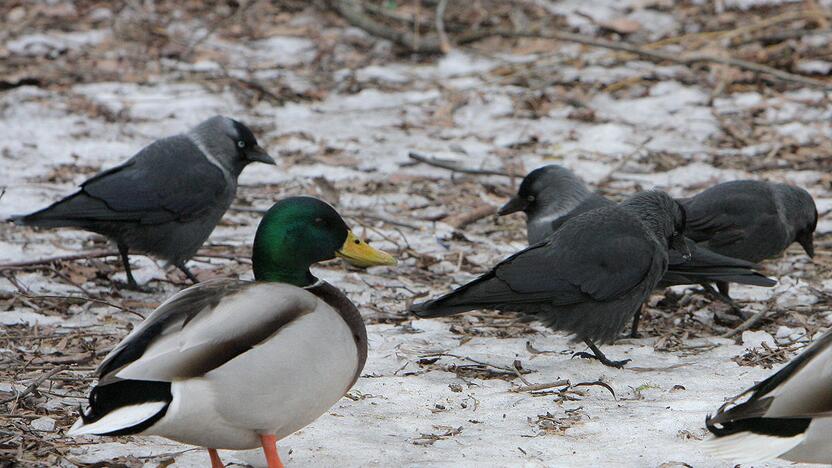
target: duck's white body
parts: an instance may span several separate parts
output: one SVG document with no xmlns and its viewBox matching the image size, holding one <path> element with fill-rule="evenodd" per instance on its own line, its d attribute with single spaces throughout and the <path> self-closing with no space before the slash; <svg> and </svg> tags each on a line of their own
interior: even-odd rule
<svg viewBox="0 0 832 468">
<path fill-rule="evenodd" d="M 832 331 L 825 334 L 799 356 L 781 370 L 737 397 L 732 402 L 745 394 L 752 393 L 746 401 L 728 409 L 720 408 L 714 418 L 708 420 L 709 429 L 717 435 L 705 443 L 706 448 L 717 456 L 740 463 L 753 463 L 777 457 L 795 462 L 832 464 Z"/>
<path fill-rule="evenodd" d="M 158 435 L 189 444 L 221 449 L 248 449 L 260 446 L 259 434 L 273 434 L 280 439 L 309 424 L 337 402 L 351 387 L 364 364 L 359 346 L 366 346 L 366 338 L 362 342 L 340 312 L 308 290 L 281 283 L 246 283 L 233 280 L 221 280 L 199 284 L 181 292 L 164 303 L 105 359 L 101 369 L 106 371 L 108 363 L 152 332 L 152 340 L 138 359 L 100 376 L 99 385 L 121 380 L 170 382 L 170 402 L 142 402 L 117 409 L 92 422 L 79 421 L 72 429 L 71 434 L 106 434 L 134 426 L 165 411 L 164 415 L 148 427 L 136 433 Z M 197 297 L 200 288 L 214 288 L 217 292 L 208 294 L 207 304 L 194 314 L 181 305 L 190 296 Z"/>
</svg>

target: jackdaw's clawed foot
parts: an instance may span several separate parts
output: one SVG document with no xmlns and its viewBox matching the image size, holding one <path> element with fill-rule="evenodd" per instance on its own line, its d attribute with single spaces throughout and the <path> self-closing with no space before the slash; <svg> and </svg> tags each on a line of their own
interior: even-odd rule
<svg viewBox="0 0 832 468">
<path fill-rule="evenodd" d="M 576 356 L 583 358 L 590 359 L 596 359 L 603 364 L 607 366 L 617 368 L 619 369 L 624 367 L 632 359 L 627 359 L 619 361 L 615 361 L 608 359 L 600 349 L 596 346 L 592 340 L 585 338 L 584 340 L 585 344 L 589 347 L 592 353 L 582 352 L 574 353 L 573 358 Z"/>
<path fill-rule="evenodd" d="M 194 284 L 200 283 L 197 277 L 183 264 L 178 264 L 177 268 L 184 273 L 187 278 Z"/>
<path fill-rule="evenodd" d="M 119 281 L 113 281 L 113 283 L 117 289 L 123 289 L 137 292 L 146 293 L 150 293 L 154 292 L 154 289 L 147 285 L 139 285 L 134 281 L 129 281 L 125 282 Z"/>
<path fill-rule="evenodd" d="M 631 330 L 628 335 L 629 338 L 637 339 L 642 337 L 643 336 L 642 334 L 638 332 L 637 328 L 635 329 L 631 329 Z"/>
<path fill-rule="evenodd" d="M 609 360 L 606 356 L 602 354 L 598 356 L 592 353 L 584 352 L 577 352 L 572 355 L 572 358 L 579 357 L 585 359 L 596 359 L 601 363 L 607 366 L 619 369 L 623 368 L 632 359 L 628 359 L 617 361 Z"/>
<path fill-rule="evenodd" d="M 729 306 L 732 311 L 736 314 L 741 311 L 741 307 L 734 302 L 728 295 L 721 292 L 715 289 L 709 284 L 702 284 L 706 296 L 713 300 L 721 302 Z"/>
</svg>

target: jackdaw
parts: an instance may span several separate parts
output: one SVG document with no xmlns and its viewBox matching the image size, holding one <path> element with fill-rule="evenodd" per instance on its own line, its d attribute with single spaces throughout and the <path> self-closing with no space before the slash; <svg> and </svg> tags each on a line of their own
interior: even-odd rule
<svg viewBox="0 0 832 468">
<path fill-rule="evenodd" d="M 474 309 L 484 308 L 514 311 L 531 314 L 551 328 L 572 333 L 575 341 L 583 340 L 603 364 L 621 368 L 627 361 L 610 361 L 596 346 L 596 342 L 605 343 L 613 341 L 647 298 L 667 270 L 669 248 L 676 248 L 688 255 L 682 234 L 685 223 L 684 208 L 667 195 L 657 190 L 637 193 L 618 205 L 606 206 L 585 212 L 567 221 L 551 236 L 507 258 L 481 277 L 443 296 L 409 307 L 412 312 L 421 317 L 445 316 Z"/>
<path fill-rule="evenodd" d="M 805 351 L 776 373 L 723 404 L 715 415 L 706 417 L 706 427 L 716 437 L 705 442 L 705 446 L 711 453 L 736 463 L 750 464 L 777 457 L 794 462 L 832 464 L 832 445 L 829 438 L 832 433 L 832 331 L 828 331 Z M 747 395 L 743 402 L 736 402 Z"/>
<path fill-rule="evenodd" d="M 737 180 L 716 185 L 690 198 L 679 200 L 689 213 L 686 235 L 696 241 L 721 254 L 754 262 L 778 256 L 793 242 L 798 242 L 811 258 L 814 254 L 813 237 L 818 218 L 817 208 L 811 195 L 804 189 L 786 184 L 751 180 Z"/>
<path fill-rule="evenodd" d="M 497 213 L 501 216 L 520 211 L 526 212 L 527 236 L 530 244 L 540 242 L 557 230 L 569 219 L 589 210 L 614 205 L 612 201 L 596 192 L 590 190 L 585 183 L 567 168 L 557 165 L 549 165 L 533 170 L 523 179 L 516 196 L 512 197 Z M 722 284 L 729 282 L 767 287 L 774 286 L 777 282 L 755 271 L 759 266 L 747 261 L 721 255 L 697 244 L 692 239 L 685 239 L 692 258 L 686 261 L 678 251 L 669 250 L 669 268 L 657 286 L 662 289 L 674 285 L 700 284 L 708 292 L 733 306 L 731 298 L 714 290 L 710 283 Z M 636 336 L 639 315 L 637 312 L 631 331 L 631 336 Z"/>
<path fill-rule="evenodd" d="M 238 177 L 245 166 L 256 161 L 271 164 L 275 162 L 258 143 L 250 129 L 240 122 L 224 116 L 213 116 L 187 132 L 155 141 L 121 165 L 102 172 L 82 183 L 80 190 L 42 210 L 11 218 L 17 224 L 40 227 L 75 227 L 102 234 L 116 243 L 125 268 L 129 287 L 134 289 L 138 287 L 130 268 L 128 255 L 131 250 L 158 256 L 178 268 L 193 282 L 198 281 L 185 265 L 211 233 L 235 197 Z"/>
</svg>

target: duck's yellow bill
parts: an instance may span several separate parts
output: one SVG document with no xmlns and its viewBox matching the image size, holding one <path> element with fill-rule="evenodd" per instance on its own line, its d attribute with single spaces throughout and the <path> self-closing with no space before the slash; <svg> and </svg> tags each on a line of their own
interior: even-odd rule
<svg viewBox="0 0 832 468">
<path fill-rule="evenodd" d="M 396 259 L 389 254 L 372 247 L 349 231 L 347 238 L 342 247 L 335 253 L 338 257 L 342 258 L 351 264 L 358 267 L 367 267 L 377 265 L 394 265 L 397 263 Z"/>
</svg>

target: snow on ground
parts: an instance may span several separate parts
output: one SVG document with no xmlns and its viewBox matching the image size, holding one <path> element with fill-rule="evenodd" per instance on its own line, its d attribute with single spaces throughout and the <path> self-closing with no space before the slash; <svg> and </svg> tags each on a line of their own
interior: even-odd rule
<svg viewBox="0 0 832 468">
<path fill-rule="evenodd" d="M 714 99 L 709 88 L 686 78 L 686 69 L 638 62 L 607 66 L 604 51 L 586 51 L 600 63 L 578 68 L 568 60 L 576 51 L 569 45 L 546 54 L 486 54 L 460 48 L 440 59 L 419 63 L 385 55 L 385 61 L 333 72 L 334 88 L 324 99 L 251 103 L 227 87 L 210 87 L 177 71 L 191 65 L 176 61 L 146 83 L 88 82 L 57 90 L 25 85 L 0 93 L 0 171 L 5 192 L 0 199 L 0 218 L 37 209 L 68 193 L 96 171 L 119 163 L 153 140 L 185 129 L 216 113 L 226 114 L 255 125 L 260 142 L 278 159 L 278 166 L 251 165 L 240 178 L 239 205 L 266 208 L 281 196 L 307 192 L 335 203 L 373 244 L 398 254 L 399 267 L 346 272 L 333 262 L 317 271 L 351 296 L 369 322 L 370 353 L 365 371 L 351 392 L 318 421 L 279 443 L 283 460 L 291 466 L 727 466 L 701 451 L 705 417 L 726 399 L 774 372 L 757 365 L 738 365 L 750 346 L 764 341 L 791 357 L 807 342 L 806 327 L 828 327 L 828 243 L 822 243 L 814 265 L 795 248 L 765 267 L 782 282 L 774 289 L 734 288 L 735 296 L 750 312 L 771 306 L 791 328 L 767 322 L 768 334 L 728 339 L 717 337 L 726 328 L 714 322 L 711 302 L 685 288 L 677 288 L 678 308 L 663 305 L 661 294 L 652 299 L 648 315 L 664 325 L 648 326 L 643 339 L 624 339 L 603 348 L 611 357 L 633 359 L 628 368 L 617 370 L 570 356 L 583 348 L 562 335 L 497 314 L 477 313 L 445 320 L 411 320 L 404 311 L 410 300 L 457 286 L 524 245 L 520 219 L 485 218 L 458 232 L 440 220 L 483 204 L 497 206 L 513 189 L 508 178 L 462 176 L 409 161 L 410 150 L 456 160 L 467 166 L 524 172 L 549 162 L 566 165 L 614 196 L 653 186 L 683 197 L 716 182 L 756 176 L 802 184 L 815 196 L 823 216 L 832 204 L 827 175 L 815 168 L 764 164 L 778 141 L 817 146 L 832 139 L 828 98 L 811 90 L 773 95 L 754 91 L 727 93 Z M 40 438 L 70 447 L 57 462 L 65 466 L 125 459 L 149 466 L 205 466 L 207 454 L 163 439 L 139 437 L 66 439 L 62 436 L 88 386 L 42 395 L 38 419 L 22 419 Z M 82 270 L 69 282 L 49 270 L 6 270 L 0 288 L 5 299 L 20 294 L 13 280 L 34 295 L 77 295 L 81 291 L 147 312 L 184 283 L 153 258 L 132 257 L 137 279 L 153 288 L 148 294 L 113 290 L 108 279 L 125 280 L 116 258 L 91 260 L 92 269 L 105 268 L 109 279 Z M 531 119 L 517 110 L 528 90 L 499 79 L 495 69 L 535 61 L 564 59 L 555 73 L 605 85 L 649 73 L 661 78 L 639 84 L 644 91 L 627 96 L 598 91 L 578 103 L 566 98 Z M 4 333 L 100 334 L 115 342 L 139 318 L 99 303 L 72 306 L 61 313 L 20 297 L 0 313 Z M 211 36 L 203 47 L 235 57 L 230 65 L 272 67 L 299 90 L 312 87 L 300 70 L 315 58 L 317 43 L 304 37 L 277 35 L 244 46 Z M 98 236 L 71 230 L 35 231 L 6 224 L 0 226 L 0 264 L 109 248 Z M 209 250 L 245 256 L 258 221 L 256 213 L 232 209 L 208 241 Z M 25 56 L 86 47 L 108 37 L 106 30 L 81 34 L 32 34 L 5 45 L 9 53 Z M 725 118 L 745 122 L 753 117 L 755 125 L 767 127 L 766 142 L 751 141 L 739 148 L 724 145 Z M 251 276 L 246 262 L 204 257 L 195 263 L 198 274 Z M 60 357 L 61 349 L 20 344 L 7 337 L 0 356 L 9 364 L 30 352 Z M 573 14 L 579 2 L 564 2 L 554 9 L 582 29 L 593 30 L 584 16 Z M 390 46 L 356 29 L 331 28 L 324 33 L 366 42 Z M 263 465 L 258 452 L 221 452 L 226 462 Z M 571 383 L 533 393 L 519 388 L 563 379 Z M 670 14 L 657 15 L 656 35 L 673 29 Z M 92 361 L 70 372 L 82 382 L 89 378 Z M 609 4 L 594 19 L 616 18 L 621 12 Z M 817 234 L 827 240 L 832 221 L 822 217 Z M 27 381 L 4 382 L 0 391 L 23 390 Z M 306 11 L 294 22 L 299 26 L 315 15 Z M 215 73 L 207 61 L 196 72 Z M 776 462 L 754 466 L 789 466 Z"/>
</svg>

